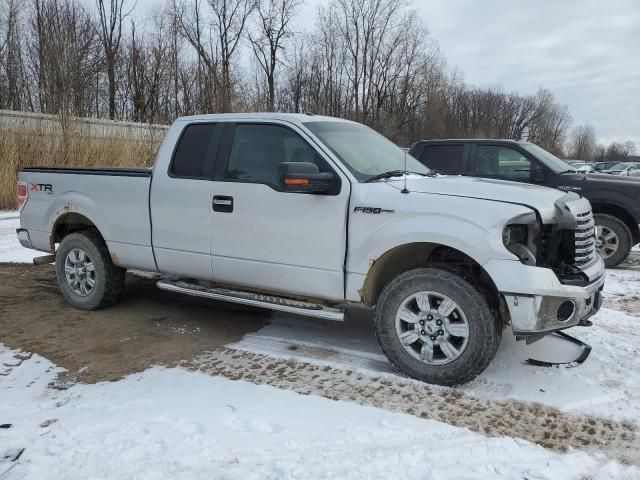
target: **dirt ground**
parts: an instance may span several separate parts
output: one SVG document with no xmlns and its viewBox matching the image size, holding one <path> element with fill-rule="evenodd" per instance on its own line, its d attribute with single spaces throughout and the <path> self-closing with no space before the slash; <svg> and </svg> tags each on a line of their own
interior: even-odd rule
<svg viewBox="0 0 640 480">
<path fill-rule="evenodd" d="M 375 376 L 328 366 L 321 366 L 230 349 L 223 346 L 239 340 L 246 334 L 268 323 L 270 312 L 254 309 L 236 308 L 228 304 L 172 294 L 155 288 L 154 281 L 130 275 L 122 300 L 116 306 L 100 311 L 84 312 L 66 305 L 58 291 L 53 267 L 49 265 L 35 267 L 22 264 L 0 264 L 0 341 L 11 348 L 40 354 L 66 370 L 52 387 L 65 388 L 76 382 L 113 381 L 155 365 L 180 366 L 214 375 L 292 390 L 304 394 L 314 394 L 337 400 L 346 400 L 444 422 L 492 436 L 510 436 L 524 439 L 554 450 L 564 451 L 570 448 L 597 450 L 623 462 L 640 465 L 640 439 L 633 425 L 593 417 L 570 415 L 546 405 L 509 400 L 495 401 L 478 399 L 458 390 L 430 386 L 394 375 Z"/>
<path fill-rule="evenodd" d="M 120 379 L 127 374 L 143 371 L 153 365 L 174 365 L 178 362 L 191 359 L 229 343 L 240 340 L 245 333 L 259 329 L 268 319 L 268 311 L 239 309 L 225 303 L 207 301 L 163 291 L 156 289 L 154 281 L 131 275 L 127 276 L 127 285 L 121 301 L 111 308 L 90 312 L 78 310 L 67 305 L 58 290 L 53 266 L 45 265 L 36 267 L 22 264 L 0 264 L 0 341 L 11 347 L 39 353 L 69 371 L 60 377 L 63 382 L 81 381 L 87 383 Z"/>
</svg>

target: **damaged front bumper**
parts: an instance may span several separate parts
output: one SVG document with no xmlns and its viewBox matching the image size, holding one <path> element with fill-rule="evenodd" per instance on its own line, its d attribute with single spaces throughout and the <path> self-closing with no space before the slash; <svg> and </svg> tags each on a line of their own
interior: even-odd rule
<svg viewBox="0 0 640 480">
<path fill-rule="evenodd" d="M 487 269 L 496 281 L 496 285 L 501 292 L 514 334 L 520 338 L 536 338 L 550 332 L 567 328 L 577 325 L 589 325 L 588 318 L 599 312 L 602 302 L 602 291 L 605 279 L 604 261 L 598 256 L 597 261 L 584 271 L 589 281 L 585 286 L 578 286 L 562 284 L 555 274 L 549 269 L 507 263 L 502 261 L 491 262 Z M 513 289 L 513 279 L 518 279 L 518 289 Z M 512 288 L 508 287 L 507 282 L 511 284 Z"/>
</svg>

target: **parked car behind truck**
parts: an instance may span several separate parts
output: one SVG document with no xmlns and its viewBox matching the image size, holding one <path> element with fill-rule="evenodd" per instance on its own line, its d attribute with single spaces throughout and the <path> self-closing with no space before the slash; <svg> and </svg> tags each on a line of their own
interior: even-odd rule
<svg viewBox="0 0 640 480">
<path fill-rule="evenodd" d="M 597 248 L 607 267 L 615 267 L 626 259 L 632 247 L 640 242 L 640 181 L 632 176 L 615 176 L 596 173 L 582 173 L 538 146 L 528 142 L 508 140 L 466 140 L 427 140 L 416 142 L 410 149 L 410 153 L 425 165 L 444 173 L 477 177 L 508 180 L 540 185 L 578 193 L 589 200 L 593 208 L 597 234 Z"/>
<path fill-rule="evenodd" d="M 19 174 L 20 241 L 25 247 L 55 253 L 56 271 L 61 292 L 70 304 L 82 309 L 97 309 L 115 303 L 124 287 L 126 268 L 161 273 L 158 287 L 170 291 L 341 321 L 350 307 L 374 308 L 374 326 L 381 348 L 395 366 L 415 378 L 447 386 L 467 382 L 483 371 L 494 357 L 505 326 L 510 323 L 517 340 L 534 340 L 559 329 L 584 324 L 600 308 L 605 266 L 596 251 L 590 202 L 572 193 L 502 181 L 436 175 L 375 131 L 354 122 L 310 115 L 230 114 L 181 118 L 173 124 L 159 150 L 153 169 L 24 168 Z"/>
</svg>

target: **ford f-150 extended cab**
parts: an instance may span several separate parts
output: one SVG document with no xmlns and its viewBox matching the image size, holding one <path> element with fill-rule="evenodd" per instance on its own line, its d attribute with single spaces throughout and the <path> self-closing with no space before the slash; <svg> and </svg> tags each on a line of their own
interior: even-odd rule
<svg viewBox="0 0 640 480">
<path fill-rule="evenodd" d="M 592 205 L 596 227 L 596 242 L 598 250 L 605 262 L 606 267 L 615 267 L 626 259 L 632 247 L 640 242 L 640 181 L 635 177 L 580 172 L 571 166 L 540 147 L 530 142 L 510 140 L 485 140 L 465 139 L 461 140 L 424 140 L 414 143 L 409 152 L 427 166 L 442 173 L 526 182 L 578 193 L 588 199 Z"/>
<path fill-rule="evenodd" d="M 496 353 L 504 327 L 509 324 L 518 339 L 531 341 L 557 330 L 584 324 L 600 307 L 605 265 L 595 249 L 594 227 L 590 203 L 576 194 L 512 182 L 435 174 L 378 133 L 358 123 L 326 117 L 299 114 L 225 114 L 180 118 L 173 124 L 159 150 L 153 169 L 24 168 L 19 174 L 20 242 L 28 248 L 54 253 L 60 291 L 69 303 L 81 309 L 96 309 L 115 303 L 124 287 L 125 268 L 161 273 L 158 288 L 176 292 L 340 321 L 351 307 L 373 308 L 373 324 L 382 349 L 394 365 L 414 378 L 445 385 L 465 383 L 484 370 Z"/>
</svg>

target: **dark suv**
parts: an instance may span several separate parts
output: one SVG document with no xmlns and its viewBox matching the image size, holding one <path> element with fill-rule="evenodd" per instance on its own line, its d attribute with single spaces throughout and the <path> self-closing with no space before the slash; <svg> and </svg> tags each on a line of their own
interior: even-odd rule
<svg viewBox="0 0 640 480">
<path fill-rule="evenodd" d="M 627 257 L 633 245 L 640 243 L 640 178 L 632 176 L 617 176 L 595 173 L 584 174 L 535 144 L 523 141 L 503 140 L 466 140 L 420 140 L 411 146 L 409 153 L 427 166 L 441 173 L 501 179 L 542 185 L 567 191 L 574 191 L 587 198 L 592 205 L 596 226 L 598 250 L 608 267 L 615 267 Z"/>
</svg>

